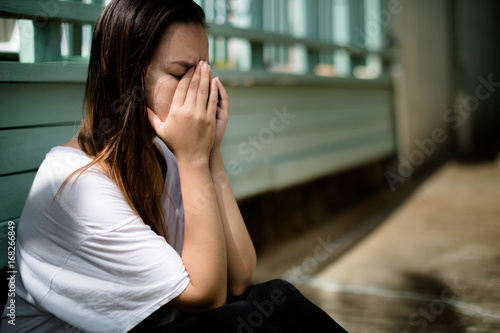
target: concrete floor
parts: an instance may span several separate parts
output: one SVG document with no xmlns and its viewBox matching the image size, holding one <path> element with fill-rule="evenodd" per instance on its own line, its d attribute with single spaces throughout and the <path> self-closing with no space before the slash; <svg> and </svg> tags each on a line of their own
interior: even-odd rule
<svg viewBox="0 0 500 333">
<path fill-rule="evenodd" d="M 277 277 L 289 279 L 311 300 L 330 314 L 334 319 L 351 333 L 362 332 L 376 333 L 381 332 L 409 333 L 418 332 L 500 332 L 500 163 L 464 165 L 451 162 L 442 167 L 424 182 L 400 205 L 354 247 L 348 250 L 343 247 L 341 234 L 353 235 L 365 225 L 367 218 L 360 213 L 388 201 L 387 194 L 368 200 L 321 227 L 297 238 L 269 249 L 260 256 L 256 275 L 257 281 Z"/>
</svg>

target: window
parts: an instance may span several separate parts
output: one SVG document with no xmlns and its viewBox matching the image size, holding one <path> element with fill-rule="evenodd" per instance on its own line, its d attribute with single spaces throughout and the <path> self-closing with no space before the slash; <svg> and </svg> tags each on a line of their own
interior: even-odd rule
<svg viewBox="0 0 500 333">
<path fill-rule="evenodd" d="M 204 9 L 209 23 L 210 59 L 215 68 L 232 73 L 243 72 L 259 73 L 260 77 L 281 73 L 314 77 L 329 77 L 375 79 L 384 75 L 391 60 L 384 23 L 382 17 L 386 0 L 196 0 Z M 25 63 L 55 61 L 84 62 L 88 61 L 93 26 L 103 8 L 111 0 L 43 0 L 37 1 L 19 0 L 0 3 L 0 11 L 11 14 L 0 19 L 0 60 L 17 61 Z M 24 2 L 22 6 L 15 5 Z"/>
<path fill-rule="evenodd" d="M 353 77 L 367 79 L 373 79 L 382 76 L 390 59 L 387 50 L 387 37 L 381 17 L 385 0 L 198 0 L 197 2 L 205 9 L 208 21 L 211 26 L 212 61 L 216 67 L 239 71 L 259 71 L 289 73 L 301 75 L 312 74 L 319 76 L 342 77 Z"/>
</svg>

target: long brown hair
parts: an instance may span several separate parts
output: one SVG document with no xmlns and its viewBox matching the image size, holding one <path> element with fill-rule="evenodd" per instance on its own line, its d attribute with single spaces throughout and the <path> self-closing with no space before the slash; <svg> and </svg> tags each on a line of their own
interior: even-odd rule
<svg viewBox="0 0 500 333">
<path fill-rule="evenodd" d="M 162 34 L 170 24 L 176 22 L 197 23 L 206 28 L 205 17 L 202 9 L 191 0 L 114 0 L 105 8 L 96 25 L 93 37 L 85 96 L 84 115 L 78 137 L 78 141 L 82 150 L 93 159 L 92 163 L 77 171 L 81 172 L 94 165 L 100 165 L 119 187 L 129 204 L 146 224 L 150 226 L 155 232 L 167 238 L 167 231 L 165 226 L 161 200 L 163 188 L 163 179 L 160 166 L 155 154 L 153 140 L 156 135 L 147 118 L 144 79 L 144 73 L 160 40 Z"/>
</svg>

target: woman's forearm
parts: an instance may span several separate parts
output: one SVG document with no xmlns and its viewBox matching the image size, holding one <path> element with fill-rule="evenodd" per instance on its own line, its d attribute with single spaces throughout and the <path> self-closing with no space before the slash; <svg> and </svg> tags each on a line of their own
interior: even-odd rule
<svg viewBox="0 0 500 333">
<path fill-rule="evenodd" d="M 207 299 L 207 307 L 212 308 L 224 304 L 227 294 L 227 263 L 225 239 L 215 194 L 215 190 L 207 162 L 200 165 L 178 161 L 181 187 L 185 217 L 185 231 L 182 258 L 191 280 L 191 284 L 197 295 Z"/>
<path fill-rule="evenodd" d="M 222 155 L 218 149 L 211 154 L 210 163 L 210 170 L 214 184 L 217 196 L 217 200 L 225 237 L 227 254 L 228 292 L 233 295 L 241 295 L 253 282 L 253 278 L 256 261 L 256 256 L 254 247 L 235 199 L 225 172 Z"/>
</svg>

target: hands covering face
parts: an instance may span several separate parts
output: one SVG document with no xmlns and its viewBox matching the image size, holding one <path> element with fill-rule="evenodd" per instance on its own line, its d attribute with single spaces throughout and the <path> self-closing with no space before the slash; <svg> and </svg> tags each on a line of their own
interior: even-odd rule
<svg viewBox="0 0 500 333">
<path fill-rule="evenodd" d="M 175 90 L 167 117 L 163 122 L 155 112 L 148 107 L 147 112 L 151 124 L 157 134 L 173 152 L 178 159 L 190 162 L 208 162 L 212 150 L 219 150 L 228 120 L 228 96 L 223 86 L 218 78 L 211 79 L 210 65 L 202 61 L 196 66 L 189 69 L 179 82 Z"/>
</svg>

